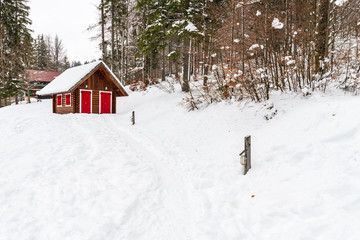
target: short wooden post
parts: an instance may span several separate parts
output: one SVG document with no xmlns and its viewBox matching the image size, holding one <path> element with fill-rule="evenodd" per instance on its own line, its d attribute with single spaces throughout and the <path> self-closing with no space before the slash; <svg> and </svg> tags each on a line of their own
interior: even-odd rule
<svg viewBox="0 0 360 240">
<path fill-rule="evenodd" d="M 244 138 L 245 152 L 245 160 L 244 171 L 244 175 L 246 175 L 249 170 L 250 168 L 251 170 L 251 136 L 247 136 Z"/>
<path fill-rule="evenodd" d="M 135 125 L 135 111 L 132 111 L 132 115 L 131 119 L 132 121 L 132 125 Z"/>
</svg>

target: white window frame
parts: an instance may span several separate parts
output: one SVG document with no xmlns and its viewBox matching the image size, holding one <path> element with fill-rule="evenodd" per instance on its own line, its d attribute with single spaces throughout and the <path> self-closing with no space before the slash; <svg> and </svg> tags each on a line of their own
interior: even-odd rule
<svg viewBox="0 0 360 240">
<path fill-rule="evenodd" d="M 56 106 L 58 107 L 62 107 L 62 99 L 63 99 L 62 94 L 57 94 L 56 97 Z M 62 97 L 61 98 L 61 103 L 59 106 L 58 103 L 58 96 Z"/>
<path fill-rule="evenodd" d="M 71 93 L 66 93 L 65 96 L 65 106 L 70 107 L 68 106 L 72 106 L 72 104 Z M 66 102 L 66 96 L 69 95 L 70 95 L 70 105 L 67 105 Z"/>
<path fill-rule="evenodd" d="M 82 93 L 83 91 L 87 91 L 91 93 L 91 97 L 90 110 L 91 115 L 92 113 L 92 103 L 93 97 L 92 99 L 93 95 L 92 90 L 84 89 L 80 89 L 80 100 L 79 98 L 80 103 L 80 107 L 79 112 L 82 113 L 82 100 L 81 102 L 82 98 Z"/>
<path fill-rule="evenodd" d="M 112 91 L 99 91 L 99 114 L 103 114 L 101 112 L 101 94 L 102 92 L 109 93 L 111 94 L 110 103 L 110 114 L 112 114 L 112 93 L 113 95 Z"/>
</svg>

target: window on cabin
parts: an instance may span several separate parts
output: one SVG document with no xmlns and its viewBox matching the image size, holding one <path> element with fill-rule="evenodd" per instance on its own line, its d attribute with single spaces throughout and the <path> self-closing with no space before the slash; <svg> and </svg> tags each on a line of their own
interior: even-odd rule
<svg viewBox="0 0 360 240">
<path fill-rule="evenodd" d="M 60 107 L 62 106 L 62 95 L 60 94 L 58 95 L 57 96 L 57 106 Z"/>
<path fill-rule="evenodd" d="M 70 94 L 66 94 L 65 97 L 65 102 L 66 106 L 71 106 L 71 94 L 69 93 Z"/>
</svg>

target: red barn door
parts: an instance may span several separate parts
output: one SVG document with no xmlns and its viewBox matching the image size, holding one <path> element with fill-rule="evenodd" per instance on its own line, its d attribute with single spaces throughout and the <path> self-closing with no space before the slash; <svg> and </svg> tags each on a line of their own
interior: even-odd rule
<svg viewBox="0 0 360 240">
<path fill-rule="evenodd" d="M 100 113 L 103 114 L 107 114 L 111 113 L 111 107 L 112 93 L 110 92 L 105 92 L 101 91 L 100 94 Z"/>
<path fill-rule="evenodd" d="M 91 91 L 81 90 L 80 99 L 81 97 L 80 103 L 81 101 L 81 107 L 80 105 L 81 111 L 79 112 L 84 113 L 91 113 L 92 101 L 92 93 Z"/>
</svg>

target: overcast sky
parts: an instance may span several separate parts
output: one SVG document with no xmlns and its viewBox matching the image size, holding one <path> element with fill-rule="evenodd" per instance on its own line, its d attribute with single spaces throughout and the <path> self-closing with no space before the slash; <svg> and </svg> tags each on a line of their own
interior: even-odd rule
<svg viewBox="0 0 360 240">
<path fill-rule="evenodd" d="M 70 61 L 81 61 L 82 63 L 87 60 L 98 59 L 100 56 L 100 52 L 98 48 L 98 41 L 91 41 L 90 37 L 94 36 L 97 32 L 90 32 L 86 31 L 87 27 L 97 22 L 98 14 L 95 6 L 98 4 L 98 0 L 29 0 L 27 4 L 31 7 L 30 14 L 30 18 L 33 23 L 30 28 L 34 31 L 33 36 L 35 37 L 39 34 L 49 34 L 53 36 L 58 35 L 67 51 L 67 55 Z"/>
</svg>

